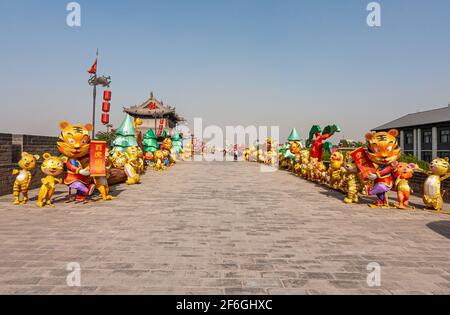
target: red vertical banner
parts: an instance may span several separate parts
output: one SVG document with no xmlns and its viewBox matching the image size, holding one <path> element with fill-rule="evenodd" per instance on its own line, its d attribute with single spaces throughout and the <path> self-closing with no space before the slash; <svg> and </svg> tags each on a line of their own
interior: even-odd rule
<svg viewBox="0 0 450 315">
<path fill-rule="evenodd" d="M 368 179 L 367 178 L 370 173 L 375 174 L 376 174 L 376 170 L 373 164 L 364 148 L 360 148 L 350 153 L 351 156 L 355 162 L 362 175 L 364 179 Z"/>
<path fill-rule="evenodd" d="M 106 165 L 105 161 L 106 157 L 106 141 L 91 141 L 90 146 L 90 172 L 91 176 L 96 177 L 101 177 L 106 176 Z"/>
<path fill-rule="evenodd" d="M 157 137 L 160 137 L 162 134 L 165 124 L 165 119 L 160 119 L 157 132 Z"/>
</svg>

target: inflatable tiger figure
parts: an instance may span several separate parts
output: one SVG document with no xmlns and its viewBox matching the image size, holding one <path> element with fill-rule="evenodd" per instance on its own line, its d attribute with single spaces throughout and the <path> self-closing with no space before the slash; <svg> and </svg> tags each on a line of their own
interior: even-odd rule
<svg viewBox="0 0 450 315">
<path fill-rule="evenodd" d="M 64 169 L 64 165 L 67 161 L 67 158 L 65 157 L 60 158 L 55 156 L 52 156 L 48 153 L 44 153 L 43 157 L 44 160 L 41 166 L 41 171 L 47 176 L 41 180 L 42 184 L 38 195 L 37 206 L 40 207 L 49 206 L 53 206 L 51 200 L 54 194 L 57 184 L 62 184 L 63 180 L 57 177 L 63 173 Z"/>
<path fill-rule="evenodd" d="M 396 129 L 392 129 L 388 132 L 368 133 L 365 136 L 367 143 L 368 156 L 377 169 L 376 174 L 369 174 L 368 179 L 374 181 L 374 186 L 367 189 L 367 195 L 377 195 L 378 199 L 373 207 L 389 207 L 387 196 L 388 192 L 392 190 L 394 183 L 394 179 L 393 175 L 394 169 L 391 164 L 395 162 L 400 158 L 401 154 L 397 139 L 399 133 Z"/>
<path fill-rule="evenodd" d="M 424 173 L 429 174 L 424 184 L 424 192 L 423 201 L 427 207 L 427 208 L 432 209 L 437 211 L 441 211 L 443 207 L 443 196 L 446 192 L 441 191 L 441 182 L 449 178 L 450 178 L 450 166 L 448 157 L 443 158 L 437 158 L 432 161 L 429 167 L 430 171 Z"/>
<path fill-rule="evenodd" d="M 64 179 L 64 184 L 68 185 L 69 188 L 77 191 L 76 198 L 77 201 L 85 201 L 87 196 L 91 195 L 95 187 L 91 182 L 89 167 L 89 156 L 90 140 L 89 132 L 93 131 L 93 127 L 90 123 L 85 125 L 75 124 L 73 125 L 66 121 L 62 121 L 60 124 L 61 133 L 58 140 L 57 145 L 59 152 L 68 158 L 66 163 L 67 173 Z"/>
<path fill-rule="evenodd" d="M 359 201 L 358 193 L 361 189 L 362 184 L 360 180 L 359 171 L 357 166 L 352 157 L 348 155 L 345 160 L 343 167 L 345 171 L 343 175 L 341 187 L 347 194 L 346 199 L 345 197 L 344 202 L 349 204 L 352 203 L 358 203 Z"/>
<path fill-rule="evenodd" d="M 36 167 L 36 162 L 40 159 L 39 155 L 33 155 L 26 153 L 28 152 L 23 152 L 20 160 L 18 163 L 20 170 L 13 170 L 12 173 L 13 175 L 17 175 L 14 183 L 13 188 L 14 204 L 17 205 L 22 204 L 26 204 L 28 200 L 28 191 L 32 177 L 31 171 Z M 22 193 L 23 198 L 24 199 L 20 200 L 20 193 Z"/>
<path fill-rule="evenodd" d="M 166 137 L 162 142 L 161 147 L 161 151 L 163 151 L 165 156 L 164 162 L 167 167 L 172 166 L 176 163 L 170 153 L 173 146 L 172 141 L 173 140 L 169 137 Z"/>
<path fill-rule="evenodd" d="M 330 163 L 329 167 L 327 171 L 327 180 L 329 185 L 334 189 L 339 189 L 340 184 L 341 180 L 341 169 L 343 165 L 344 161 L 344 158 L 342 153 L 338 151 L 336 151 L 331 155 L 330 159 Z"/>
</svg>

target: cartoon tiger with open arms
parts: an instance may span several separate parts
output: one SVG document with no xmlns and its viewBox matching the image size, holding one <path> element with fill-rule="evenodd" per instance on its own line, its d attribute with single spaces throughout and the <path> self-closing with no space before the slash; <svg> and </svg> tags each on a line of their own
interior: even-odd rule
<svg viewBox="0 0 450 315">
<path fill-rule="evenodd" d="M 91 195 L 95 187 L 96 186 L 91 183 L 89 167 L 89 149 L 91 140 L 89 134 L 94 129 L 91 124 L 82 125 L 78 124 L 73 125 L 66 121 L 62 121 L 60 124 L 61 134 L 57 143 L 57 147 L 60 153 L 67 157 L 68 159 L 66 163 L 67 173 L 64 179 L 64 183 L 77 192 L 76 201 L 85 201 L 87 196 Z"/>
<path fill-rule="evenodd" d="M 368 178 L 370 180 L 374 180 L 374 186 L 367 189 L 367 195 L 377 195 L 378 199 L 376 202 L 376 206 L 381 207 L 388 207 L 387 193 L 392 190 L 394 183 L 394 167 L 391 165 L 399 159 L 401 154 L 397 139 L 399 133 L 397 129 L 393 129 L 388 132 L 368 133 L 365 136 L 367 143 L 367 152 L 370 159 L 377 169 L 376 174 L 370 174 Z"/>
</svg>

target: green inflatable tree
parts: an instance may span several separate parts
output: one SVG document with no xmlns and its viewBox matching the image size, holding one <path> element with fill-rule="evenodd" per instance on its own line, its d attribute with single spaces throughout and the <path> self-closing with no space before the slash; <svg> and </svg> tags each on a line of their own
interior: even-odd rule
<svg viewBox="0 0 450 315">
<path fill-rule="evenodd" d="M 182 152 L 183 149 L 182 138 L 179 133 L 175 133 L 172 137 L 172 140 L 173 150 L 178 153 Z"/>
<path fill-rule="evenodd" d="M 293 129 L 292 130 L 288 139 L 289 142 L 300 142 L 301 140 L 301 139 L 296 129 L 295 128 Z"/>
<path fill-rule="evenodd" d="M 117 129 L 115 133 L 116 137 L 113 143 L 114 147 L 113 150 L 124 152 L 126 151 L 128 147 L 134 147 L 138 146 L 136 139 L 136 132 L 133 125 L 133 118 L 127 113 L 125 118 L 118 129 Z"/>
<path fill-rule="evenodd" d="M 152 152 L 152 153 L 159 149 L 157 138 L 152 129 L 149 129 L 145 135 L 143 139 L 143 148 L 144 152 Z"/>
</svg>

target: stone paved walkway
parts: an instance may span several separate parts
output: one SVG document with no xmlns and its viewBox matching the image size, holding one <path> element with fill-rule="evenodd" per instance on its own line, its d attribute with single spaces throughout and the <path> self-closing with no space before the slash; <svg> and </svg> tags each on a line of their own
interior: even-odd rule
<svg viewBox="0 0 450 315">
<path fill-rule="evenodd" d="M 370 209 L 365 205 L 345 206 L 340 194 L 305 181 L 285 172 L 261 173 L 257 165 L 248 163 L 202 163 L 184 162 L 164 173 L 147 172 L 140 185 L 115 187 L 116 200 L 106 203 L 99 202 L 86 205 L 67 204 L 60 200 L 54 209 L 39 209 L 34 206 L 35 198 L 28 206 L 18 207 L 12 205 L 10 196 L 0 198 L 0 293 L 39 294 L 101 294 L 124 293 L 151 294 L 306 294 L 360 293 L 383 294 L 421 293 L 450 294 L 450 217 L 421 211 L 413 213 L 391 210 Z M 66 282 L 66 265 L 75 261 L 81 265 L 81 287 L 67 287 Z M 367 265 L 372 262 L 381 264 L 381 286 L 373 288 L 367 286 Z M 67 190 L 62 186 L 57 199 L 62 198 Z"/>
</svg>

